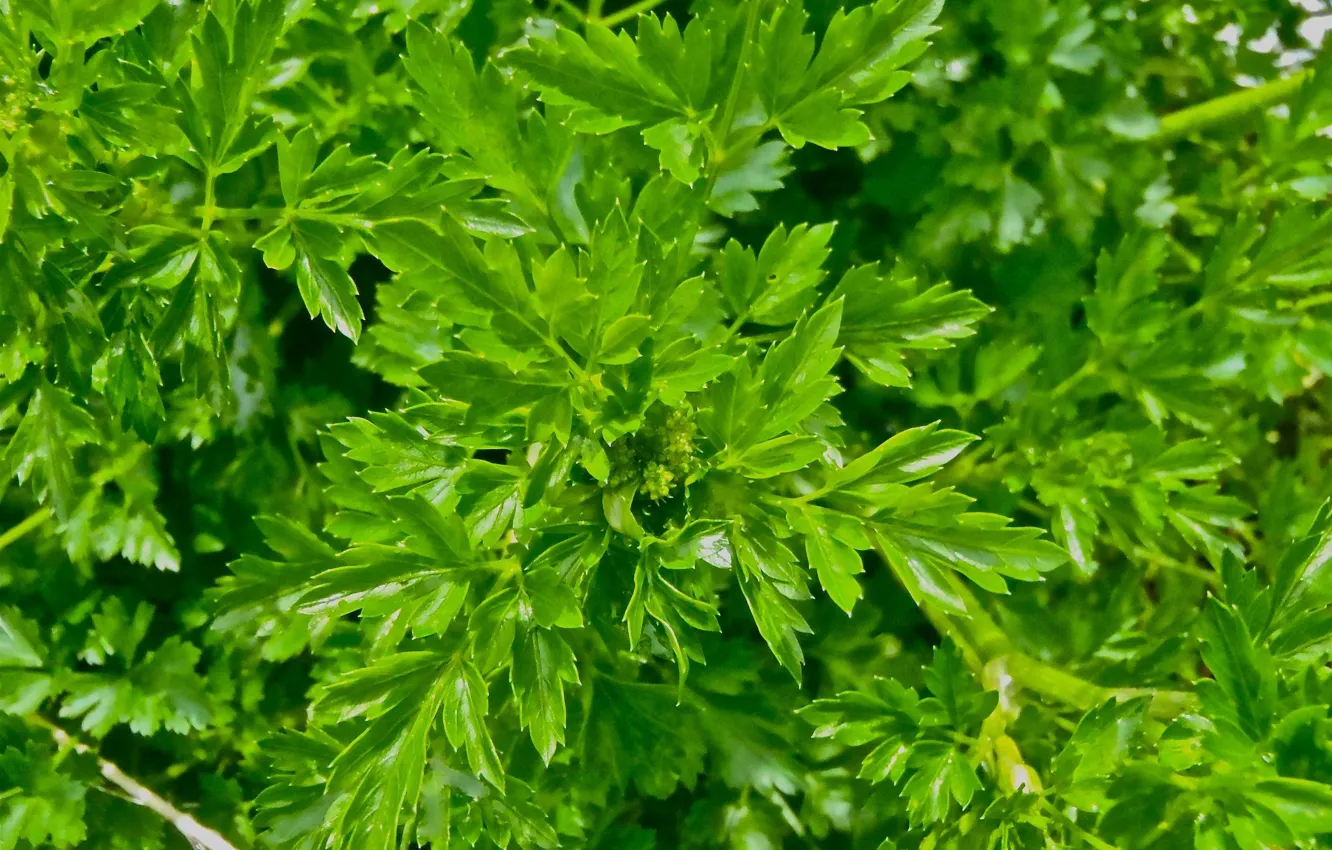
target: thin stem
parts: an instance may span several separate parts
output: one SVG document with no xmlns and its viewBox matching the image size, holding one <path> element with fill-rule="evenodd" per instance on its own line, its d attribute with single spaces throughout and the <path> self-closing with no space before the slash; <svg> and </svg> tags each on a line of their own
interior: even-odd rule
<svg viewBox="0 0 1332 850">
<path fill-rule="evenodd" d="M 1041 798 L 1041 805 L 1067 827 L 1082 840 L 1097 850 L 1118 850 L 1111 844 L 1107 843 L 1078 824 L 1064 812 L 1059 809 L 1046 798 Z"/>
<path fill-rule="evenodd" d="M 727 343 L 736 335 L 741 327 L 748 319 L 749 315 L 749 311 L 745 310 L 731 322 L 722 338 L 715 344 L 719 347 Z"/>
<path fill-rule="evenodd" d="M 702 196 L 705 203 L 710 198 L 720 174 L 720 167 L 725 161 L 727 149 L 725 145 L 729 137 L 743 82 L 743 78 L 748 66 L 751 46 L 756 38 L 761 0 L 749 0 L 750 4 L 746 24 L 735 73 L 723 108 L 722 119 L 719 125 L 719 137 L 716 141 L 717 147 L 709 153 L 709 171 Z"/>
<path fill-rule="evenodd" d="M 1089 359 L 1081 367 L 1051 390 L 1051 397 L 1056 398 L 1063 396 L 1087 378 L 1097 373 L 1100 368 L 1100 359 Z"/>
<path fill-rule="evenodd" d="M 416 216 L 397 216 L 372 219 L 353 213 L 331 212 L 301 208 L 267 208 L 253 209 L 231 208 L 210 208 L 205 206 L 193 208 L 193 214 L 205 219 L 205 221 L 221 219 L 227 220 L 258 221 L 278 219 L 284 217 L 292 221 L 305 220 L 313 220 L 351 227 L 357 227 L 368 230 L 379 224 L 386 224 L 407 221 L 419 221 L 429 224 L 429 219 Z"/>
<path fill-rule="evenodd" d="M 949 615 L 936 607 L 924 602 L 920 607 L 921 611 L 940 634 L 952 642 L 958 649 L 967 665 L 979 675 L 986 665 L 986 661 L 975 647 L 962 626 Z"/>
<path fill-rule="evenodd" d="M 201 850 L 238 850 L 219 833 L 201 824 L 191 816 L 183 812 L 127 774 L 118 766 L 97 754 L 92 748 L 72 736 L 63 729 L 38 715 L 30 715 L 25 718 L 30 724 L 46 729 L 61 749 L 68 749 L 81 754 L 91 755 L 95 758 L 102 777 L 120 790 L 128 801 L 149 809 L 167 821 L 195 847 Z"/>
<path fill-rule="evenodd" d="M 783 501 L 790 504 L 802 506 L 807 504 L 814 500 L 822 497 L 831 492 L 825 484 L 816 489 L 800 495 L 788 497 L 783 497 Z"/>
<path fill-rule="evenodd" d="M 750 0 L 750 4 L 735 74 L 724 106 L 723 117 L 720 127 L 724 140 L 729 135 L 745 73 L 748 68 L 750 50 L 756 36 L 759 17 L 758 13 L 762 0 Z"/>
<path fill-rule="evenodd" d="M 285 210 L 277 207 L 269 209 L 257 208 L 246 209 L 236 208 L 212 208 L 211 217 L 216 220 L 242 220 L 246 221 L 272 219 L 280 216 Z M 196 217 L 208 218 L 210 214 L 208 206 L 194 208 L 193 213 Z"/>
<path fill-rule="evenodd" d="M 586 23 L 586 17 L 583 10 L 574 5 L 568 0 L 552 0 L 552 5 L 560 7 L 572 15 L 581 23 Z"/>
<path fill-rule="evenodd" d="M 41 525 L 53 515 L 49 508 L 41 508 L 4 532 L 0 534 L 0 550 L 4 549 L 21 538 L 29 532 Z"/>
<path fill-rule="evenodd" d="M 1157 132 L 1151 138 L 1155 140 L 1165 140 L 1209 127 L 1280 102 L 1288 98 L 1313 77 L 1313 70 L 1307 69 L 1293 75 L 1206 101 L 1170 114 L 1161 119 Z"/>
<path fill-rule="evenodd" d="M 210 230 L 216 213 L 215 175 L 210 165 L 205 174 L 205 200 L 202 212 L 202 229 L 205 233 Z"/>
<path fill-rule="evenodd" d="M 618 25 L 654 8 L 665 0 L 640 0 L 623 9 L 605 16 L 599 20 L 602 25 L 609 28 Z"/>
<path fill-rule="evenodd" d="M 1295 302 L 1295 309 L 1299 311 L 1307 311 L 1327 304 L 1332 303 L 1332 292 L 1324 292 L 1317 295 L 1301 299 Z"/>
<path fill-rule="evenodd" d="M 760 139 L 763 135 L 776 126 L 778 117 L 784 117 L 785 112 L 782 116 L 769 117 L 763 124 L 746 128 L 723 150 L 719 160 L 724 161 L 735 153 L 746 149 Z"/>
<path fill-rule="evenodd" d="M 1201 568 L 1195 565 L 1165 557 L 1157 556 L 1143 548 L 1139 547 L 1130 554 L 1130 558 L 1141 559 L 1149 565 L 1183 574 L 1202 582 L 1213 589 L 1219 589 L 1221 584 L 1220 575 L 1214 571 Z"/>
<path fill-rule="evenodd" d="M 947 575 L 948 591 L 962 602 L 965 616 L 956 617 L 940 609 L 927 598 L 916 598 L 920 610 L 938 631 L 957 645 L 964 659 L 977 675 L 982 675 L 988 665 L 1002 666 L 1003 671 L 1021 688 L 1045 698 L 1084 711 L 1115 698 L 1125 699 L 1146 696 L 1152 697 L 1150 712 L 1155 718 L 1168 719 L 1196 708 L 1196 697 L 1189 693 L 1165 690 L 1104 687 L 1025 654 L 1013 646 L 1007 635 L 989 615 L 962 581 Z M 878 549 L 880 556 L 897 576 L 897 569 L 882 550 Z M 898 581 L 907 587 L 911 586 L 898 574 Z"/>
</svg>

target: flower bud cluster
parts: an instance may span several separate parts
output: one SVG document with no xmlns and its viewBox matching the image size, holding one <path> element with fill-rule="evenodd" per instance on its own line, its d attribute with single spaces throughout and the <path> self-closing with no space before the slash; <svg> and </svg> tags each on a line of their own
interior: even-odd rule
<svg viewBox="0 0 1332 850">
<path fill-rule="evenodd" d="M 696 427 L 689 413 L 678 409 L 656 420 L 650 421 L 639 431 L 626 437 L 610 447 L 611 475 L 608 486 L 613 489 L 636 483 L 653 502 L 660 501 L 674 494 L 685 482 L 695 467 L 695 442 Z"/>
</svg>

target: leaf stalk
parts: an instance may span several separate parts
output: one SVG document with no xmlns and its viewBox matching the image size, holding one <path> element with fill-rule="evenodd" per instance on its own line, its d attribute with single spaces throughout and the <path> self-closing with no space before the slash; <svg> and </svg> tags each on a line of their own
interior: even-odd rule
<svg viewBox="0 0 1332 850">
<path fill-rule="evenodd" d="M 606 27 L 613 27 L 637 17 L 661 4 L 665 0 L 640 0 L 623 9 L 602 17 L 599 22 Z"/>
<path fill-rule="evenodd" d="M 1162 118 L 1155 134 L 1149 138 L 1154 141 L 1167 140 L 1209 127 L 1257 110 L 1277 104 L 1295 94 L 1301 87 L 1314 78 L 1314 71 L 1309 68 L 1291 75 L 1226 95 L 1174 112 Z"/>
<path fill-rule="evenodd" d="M 51 517 L 52 513 L 49 508 L 41 508 L 4 532 L 0 534 L 0 550 L 4 549 L 24 536 L 42 524 Z"/>
<path fill-rule="evenodd" d="M 950 591 L 964 602 L 965 617 L 957 617 L 941 609 L 928 599 L 916 598 L 919 609 L 940 633 L 956 644 L 964 660 L 977 675 L 982 675 L 988 666 L 998 667 L 1022 689 L 1049 700 L 1080 710 L 1089 710 L 1109 700 L 1148 696 L 1152 698 L 1150 713 L 1158 719 L 1170 719 L 1197 708 L 1194 694 L 1179 691 L 1131 688 L 1107 688 L 1088 681 L 1051 664 L 1032 657 L 1014 647 L 1006 634 L 983 608 L 972 592 L 955 578 L 950 578 Z M 880 557 L 891 566 L 892 562 L 879 550 Z"/>
</svg>

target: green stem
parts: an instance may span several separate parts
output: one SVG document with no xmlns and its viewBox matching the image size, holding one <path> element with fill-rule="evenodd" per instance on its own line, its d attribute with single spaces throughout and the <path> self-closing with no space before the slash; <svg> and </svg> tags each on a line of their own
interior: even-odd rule
<svg viewBox="0 0 1332 850">
<path fill-rule="evenodd" d="M 1043 798 L 1040 802 L 1041 806 L 1063 824 L 1080 839 L 1096 850 L 1118 850 L 1114 846 L 1103 840 L 1084 828 L 1048 800 Z"/>
<path fill-rule="evenodd" d="M 1332 303 L 1332 292 L 1324 292 L 1317 295 L 1301 299 L 1295 302 L 1294 306 L 1297 311 L 1306 312 L 1315 308 Z"/>
<path fill-rule="evenodd" d="M 1143 548 L 1139 547 L 1129 554 L 1131 558 L 1139 559 L 1151 566 L 1176 572 L 1190 577 L 1203 583 L 1214 590 L 1219 589 L 1221 585 L 1221 576 L 1214 571 L 1205 569 L 1189 563 L 1177 561 L 1168 557 L 1157 556 Z"/>
<path fill-rule="evenodd" d="M 1030 657 L 1014 648 L 1007 635 L 987 613 L 972 593 L 959 581 L 953 578 L 950 589 L 963 600 L 967 613 L 965 625 L 957 624 L 953 627 L 967 632 L 978 661 L 983 667 L 990 664 L 1002 666 L 1004 672 L 1022 688 L 1052 700 L 1083 710 L 1089 709 L 1109 698 L 1112 692 L 1051 665 Z M 933 607 L 927 601 L 925 607 Z M 943 617 L 951 619 L 946 613 Z"/>
<path fill-rule="evenodd" d="M 586 17 L 582 9 L 577 7 L 567 0 L 552 0 L 552 5 L 560 7 L 571 14 L 581 23 L 586 23 Z"/>
<path fill-rule="evenodd" d="M 1082 710 L 1089 710 L 1113 698 L 1126 699 L 1148 696 L 1152 698 L 1150 713 L 1158 719 L 1172 719 L 1180 714 L 1196 709 L 1196 698 L 1192 693 L 1148 688 L 1107 688 L 1093 683 L 1050 664 L 1031 657 L 1013 647 L 1007 635 L 986 612 L 974 595 L 960 580 L 953 579 L 952 588 L 964 601 L 974 642 L 982 656 L 992 663 L 1002 664 L 1006 672 L 1023 688 L 1051 700 Z"/>
<path fill-rule="evenodd" d="M 231 208 L 214 208 L 210 209 L 206 206 L 194 208 L 193 215 L 197 217 L 207 219 L 211 216 L 211 219 L 253 221 L 258 220 L 275 219 L 285 211 L 281 208 L 264 209 L 260 208 L 247 209 Z"/>
<path fill-rule="evenodd" d="M 721 339 L 715 344 L 719 347 L 729 342 L 738 332 L 741 327 L 749 318 L 749 309 L 737 315 L 727 328 Z"/>
<path fill-rule="evenodd" d="M 654 8 L 665 0 L 640 0 L 623 9 L 605 16 L 599 20 L 602 25 L 609 28 L 618 25 Z"/>
<path fill-rule="evenodd" d="M 1100 369 L 1100 359 L 1088 359 L 1081 367 L 1058 384 L 1050 393 L 1052 398 L 1058 398 L 1070 391 L 1087 378 L 1095 374 Z"/>
<path fill-rule="evenodd" d="M 4 549 L 43 523 L 53 515 L 49 508 L 41 508 L 4 532 L 0 536 L 0 550 Z"/>
<path fill-rule="evenodd" d="M 205 233 L 210 230 L 216 213 L 215 175 L 210 165 L 205 174 L 205 201 L 202 210 L 202 229 Z"/>
<path fill-rule="evenodd" d="M 759 10 L 763 0 L 749 0 L 749 8 L 742 42 L 734 76 L 723 108 L 716 148 L 710 152 L 708 174 L 702 197 L 705 204 L 710 198 L 720 173 L 720 168 L 725 162 L 728 141 L 743 82 L 743 78 L 748 66 L 751 46 L 756 39 L 759 17 Z"/>
<path fill-rule="evenodd" d="M 756 39 L 759 17 L 759 11 L 763 0 L 750 0 L 748 13 L 735 75 L 725 104 L 723 121 L 720 126 L 723 134 L 729 135 L 735 111 L 738 106 L 738 98 L 744 75 L 748 68 L 750 51 Z"/>
<path fill-rule="evenodd" d="M 291 221 L 307 220 L 320 221 L 342 226 L 369 229 L 378 224 L 385 224 L 406 221 L 418 221 L 430 223 L 429 219 L 416 216 L 398 216 L 370 219 L 354 213 L 331 212 L 301 208 L 264 208 L 254 209 L 232 208 L 221 208 L 204 206 L 193 208 L 193 214 L 209 222 L 214 220 L 269 221 L 285 217 Z"/>
<path fill-rule="evenodd" d="M 1046 698 L 1082 710 L 1088 710 L 1112 697 L 1114 692 L 1091 683 L 1077 676 L 1021 653 L 1010 649 L 994 657 L 991 663 L 997 660 L 1003 664 L 1005 670 L 1022 688 Z"/>
<path fill-rule="evenodd" d="M 949 591 L 963 602 L 965 617 L 957 617 L 942 610 L 926 598 L 915 598 L 924 615 L 939 632 L 957 645 L 964 659 L 978 676 L 992 665 L 1023 689 L 1051 701 L 1086 711 L 1114 698 L 1126 699 L 1143 696 L 1151 696 L 1150 714 L 1160 719 L 1169 719 L 1196 708 L 1196 696 L 1184 692 L 1150 689 L 1103 687 L 1021 652 L 1013 646 L 1007 635 L 989 615 L 970 590 L 957 577 L 947 577 Z M 892 569 L 893 562 L 879 549 L 880 556 Z M 899 577 L 899 581 L 908 588 L 912 585 Z"/>
<path fill-rule="evenodd" d="M 1177 111 L 1162 118 L 1152 140 L 1165 140 L 1196 131 L 1278 103 L 1288 98 L 1313 77 L 1313 70 L 1307 69 L 1292 75 L 1217 98 Z"/>
<path fill-rule="evenodd" d="M 920 609 L 926 618 L 942 636 L 951 641 L 958 649 L 968 667 L 978 674 L 986 668 L 986 661 L 974 645 L 971 639 L 964 629 L 953 617 L 927 602 L 918 599 Z"/>
<path fill-rule="evenodd" d="M 719 161 L 725 161 L 736 153 L 746 150 L 760 139 L 765 134 L 776 126 L 776 117 L 771 117 L 761 125 L 746 128 L 738 134 L 736 138 L 722 151 Z"/>
</svg>

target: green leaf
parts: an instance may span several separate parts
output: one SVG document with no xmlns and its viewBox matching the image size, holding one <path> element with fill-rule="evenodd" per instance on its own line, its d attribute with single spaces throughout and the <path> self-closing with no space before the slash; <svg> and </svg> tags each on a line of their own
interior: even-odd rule
<svg viewBox="0 0 1332 850">
<path fill-rule="evenodd" d="M 815 569 L 821 585 L 835 603 L 850 616 L 856 602 L 864 594 L 855 576 L 863 572 L 864 568 L 859 554 L 850 546 L 834 537 L 820 525 L 812 524 L 812 531 L 806 535 L 806 553 L 811 566 Z"/>
<path fill-rule="evenodd" d="M 528 729 L 533 743 L 548 765 L 558 746 L 564 743 L 566 718 L 564 683 L 577 684 L 579 679 L 573 651 L 559 634 L 543 629 L 531 629 L 516 649 L 510 673 L 512 686 L 519 703 L 519 722 Z"/>
<path fill-rule="evenodd" d="M 783 435 L 750 447 L 737 459 L 736 464 L 747 477 L 760 479 L 804 469 L 824 454 L 825 447 L 822 441 L 813 437 L 790 435 Z"/>
<path fill-rule="evenodd" d="M 285 136 L 279 136 L 277 140 L 280 185 L 284 201 L 288 207 L 296 207 L 303 199 L 304 183 L 314 169 L 317 146 L 317 141 L 312 129 L 307 127 L 302 130 L 289 142 Z"/>
<path fill-rule="evenodd" d="M 0 666 L 34 668 L 43 666 L 45 655 L 36 624 L 26 619 L 17 611 L 8 607 L 0 608 Z"/>
<path fill-rule="evenodd" d="M 1146 697 L 1119 702 L 1113 701 L 1105 703 L 1083 716 L 1066 745 L 1055 760 L 1053 781 L 1072 784 L 1088 784 L 1116 773 L 1141 743 L 1139 739 L 1149 701 Z M 1091 805 L 1098 805 L 1097 799 L 1104 799 L 1099 795 L 1091 800 Z"/>
<path fill-rule="evenodd" d="M 126 724 L 138 735 L 152 735 L 162 728 L 182 735 L 207 728 L 214 717 L 212 703 L 204 689 L 204 682 L 195 669 L 201 657 L 199 648 L 174 636 L 146 654 L 124 676 L 111 673 L 71 673 L 65 684 L 67 696 L 59 711 L 60 717 L 80 717 L 82 729 L 98 738 L 106 735 L 115 725 Z"/>
<path fill-rule="evenodd" d="M 739 570 L 737 576 L 741 590 L 762 636 L 778 660 L 799 683 L 805 655 L 796 636 L 800 633 L 810 633 L 812 629 L 788 597 L 802 598 L 809 596 L 802 584 L 790 581 L 791 554 L 775 539 L 753 538 L 742 532 L 733 532 L 730 539 L 738 557 Z"/>
<path fill-rule="evenodd" d="M 869 129 L 859 121 L 860 111 L 846 107 L 883 101 L 907 81 L 898 69 L 919 55 L 924 46 L 921 40 L 934 29 L 930 26 L 942 7 L 940 0 L 884 0 L 846 12 L 839 10 L 830 21 L 816 54 L 813 49 L 813 38 L 802 34 L 806 16 L 798 6 L 784 6 L 764 28 L 760 43 L 760 75 L 766 82 L 764 104 L 788 143 L 798 148 L 808 141 L 830 148 L 863 144 L 870 139 Z"/>
<path fill-rule="evenodd" d="M 215 12 L 210 12 L 191 39 L 197 78 L 187 91 L 181 85 L 182 129 L 193 146 L 191 155 L 200 157 L 204 169 L 217 173 L 230 173 L 268 146 L 271 140 L 266 126 L 249 115 L 250 102 L 280 36 L 284 21 L 284 8 L 280 0 L 244 0 L 235 4 L 231 19 L 226 26 Z"/>
<path fill-rule="evenodd" d="M 557 27 L 552 38 L 532 39 L 527 49 L 511 53 L 510 60 L 531 74 L 542 91 L 543 99 L 554 105 L 576 104 L 592 114 L 576 118 L 600 129 L 627 124 L 657 124 L 684 113 L 685 108 L 675 91 L 642 62 L 638 45 L 626 33 L 614 34 L 599 23 L 590 23 L 586 29 L 586 40 L 570 29 Z"/>
<path fill-rule="evenodd" d="M 21 842 L 36 846 L 63 848 L 82 845 L 88 835 L 85 817 L 88 787 L 66 772 L 62 772 L 47 748 L 34 739 L 26 742 L 22 749 L 12 745 L 0 752 L 0 779 L 6 790 L 2 809 L 4 817 L 0 824 L 0 846 L 10 848 L 19 846 Z"/>
<path fill-rule="evenodd" d="M 75 453 L 78 448 L 96 442 L 99 438 L 95 421 L 89 412 L 80 406 L 73 395 L 60 387 L 43 382 L 33 394 L 21 423 L 10 439 L 2 459 L 5 478 L 15 477 L 21 482 L 32 481 L 44 501 L 50 502 L 59 518 L 66 519 L 71 514 L 80 487 L 75 465 Z"/>
<path fill-rule="evenodd" d="M 468 415 L 473 420 L 504 413 L 515 408 L 528 405 L 550 394 L 560 386 L 559 378 L 552 373 L 535 370 L 526 370 L 522 373 L 515 372 L 504 365 L 469 353 L 458 351 L 446 353 L 444 357 L 420 370 L 421 376 L 450 397 L 471 405 Z"/>
<path fill-rule="evenodd" d="M 811 228 L 801 224 L 788 233 L 785 227 L 778 227 L 767 238 L 757 257 L 732 240 L 717 258 L 718 282 L 732 312 L 755 322 L 778 325 L 795 321 L 811 303 L 814 289 L 825 277 L 823 266 L 830 252 L 826 246 L 834 233 L 832 225 L 822 225 Z"/>
<path fill-rule="evenodd" d="M 364 314 L 356 298 L 357 288 L 347 271 L 335 261 L 319 255 L 312 243 L 302 236 L 300 229 L 293 229 L 292 236 L 297 274 L 297 283 L 303 301 L 311 317 L 322 316 L 328 327 L 354 340 L 359 339 Z"/>
<path fill-rule="evenodd" d="M 758 396 L 763 408 L 768 411 L 768 420 L 751 423 L 745 433 L 759 440 L 779 435 L 800 423 L 841 389 L 831 371 L 841 354 L 835 346 L 842 312 L 842 302 L 834 301 L 801 319 L 791 334 L 769 350 L 757 374 Z"/>
<path fill-rule="evenodd" d="M 782 187 L 784 178 L 793 171 L 788 162 L 788 149 L 781 141 L 771 141 L 756 145 L 727 160 L 720 165 L 717 179 L 708 200 L 709 205 L 721 215 L 730 216 L 758 209 L 757 193 L 772 192 Z"/>
<path fill-rule="evenodd" d="M 1280 777 L 1258 781 L 1249 792 L 1249 797 L 1259 803 L 1268 807 L 1278 815 L 1294 835 L 1309 835 L 1325 833 L 1332 829 L 1332 789 L 1323 783 L 1295 778 Z"/>
<path fill-rule="evenodd" d="M 369 721 L 346 749 L 337 756 L 328 775 L 326 792 L 341 799 L 334 819 L 321 825 L 331 833 L 337 847 L 350 846 L 346 838 L 353 831 L 359 844 L 384 850 L 394 847 L 404 804 L 415 805 L 421 788 L 430 739 L 443 706 L 448 729 L 449 681 L 447 660 L 429 652 L 404 652 L 387 656 L 372 666 L 343 676 L 326 688 L 316 704 L 321 711 L 343 720 L 362 718 Z"/>
<path fill-rule="evenodd" d="M 442 678 L 443 690 L 444 729 L 450 745 L 456 749 L 465 751 L 468 764 L 475 773 L 501 790 L 505 787 L 505 772 L 485 722 L 489 709 L 487 688 L 479 673 L 471 663 L 455 659 L 445 671 Z"/>
<path fill-rule="evenodd" d="M 902 362 L 906 351 L 944 349 L 975 333 L 974 325 L 991 311 L 967 291 L 954 290 L 943 283 L 924 287 L 902 267 L 896 267 L 889 276 L 882 274 L 877 263 L 852 268 L 843 275 L 830 297 L 843 299 L 844 307 L 841 340 L 848 350 L 848 359 L 870 379 L 888 387 L 910 386 L 910 372 Z"/>
<path fill-rule="evenodd" d="M 1332 559 L 1332 504 L 1324 503 L 1310 526 L 1308 533 L 1288 547 L 1278 563 L 1272 586 L 1273 598 L 1271 620 L 1280 623 L 1302 609 L 1313 608 L 1332 602 L 1332 585 L 1329 581 L 1328 564 Z"/>
<path fill-rule="evenodd" d="M 839 108 L 842 101 L 841 95 L 833 91 L 823 91 L 808 96 L 782 112 L 778 120 L 778 127 L 787 143 L 798 149 L 809 143 L 832 150 L 842 147 L 853 147 L 865 144 L 871 139 L 870 130 L 860 120 L 862 112 L 851 108 Z"/>
<path fill-rule="evenodd" d="M 858 491 L 871 496 L 875 491 L 891 485 L 902 484 L 930 476 L 952 460 L 976 438 L 963 432 L 938 428 L 938 422 L 928 425 L 903 431 L 829 475 L 824 485 L 825 491 L 844 490 Z"/>
<path fill-rule="evenodd" d="M 956 570 L 978 585 L 992 592 L 1006 592 L 1005 576 L 1023 581 L 1039 581 L 1042 575 L 1065 563 L 1067 554 L 1049 542 L 1038 539 L 1037 533 L 1030 529 L 1006 527 L 1007 520 L 992 515 L 968 514 L 954 526 L 930 526 L 902 520 L 885 520 L 879 529 L 879 538 L 913 563 L 913 569 L 920 569 L 922 580 L 930 573 Z"/>
<path fill-rule="evenodd" d="M 1233 719 L 1244 732 L 1256 741 L 1266 735 L 1272 721 L 1276 697 L 1276 684 L 1270 659 L 1265 651 L 1255 645 L 1245 624 L 1233 607 L 1214 598 L 1209 601 L 1205 617 L 1202 657 L 1214 680 L 1204 692 L 1204 699 L 1225 716 Z"/>
<path fill-rule="evenodd" d="M 974 796 L 982 787 L 974 769 L 962 752 L 941 742 L 928 741 L 913 748 L 910 762 L 915 771 L 902 790 L 908 798 L 912 821 L 917 824 L 941 823 L 948 818 L 953 800 L 964 810 L 969 806 Z"/>
<path fill-rule="evenodd" d="M 703 148 L 698 127 L 680 119 L 672 119 L 655 125 L 643 131 L 644 143 L 659 151 L 661 168 L 683 183 L 691 184 L 699 177 L 703 162 Z"/>
</svg>

